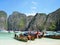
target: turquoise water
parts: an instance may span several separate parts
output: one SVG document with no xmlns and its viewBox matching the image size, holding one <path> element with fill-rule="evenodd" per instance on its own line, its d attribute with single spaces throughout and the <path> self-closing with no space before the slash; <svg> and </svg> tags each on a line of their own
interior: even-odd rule
<svg viewBox="0 0 60 45">
<path fill-rule="evenodd" d="M 3 39 L 10 39 L 14 38 L 14 33 L 2 32 L 0 32 L 0 40 Z"/>
<path fill-rule="evenodd" d="M 29 41 L 25 43 L 25 42 L 15 40 L 14 37 L 14 33 L 10 33 L 0 32 L 0 45 L 40 45 L 38 44 L 43 45 L 60 45 L 60 40 L 56 40 L 47 38 L 37 39 L 34 41 Z M 36 44 L 36 42 L 37 42 L 37 43 Z M 44 43 L 43 44 L 43 42 L 44 42 Z"/>
</svg>

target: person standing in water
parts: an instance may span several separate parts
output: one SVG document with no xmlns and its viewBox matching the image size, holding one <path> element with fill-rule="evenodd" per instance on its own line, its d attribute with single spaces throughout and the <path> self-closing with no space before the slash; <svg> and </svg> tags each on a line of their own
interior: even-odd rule
<svg viewBox="0 0 60 45">
<path fill-rule="evenodd" d="M 28 40 L 31 40 L 31 31 L 29 29 L 28 36 Z"/>
</svg>

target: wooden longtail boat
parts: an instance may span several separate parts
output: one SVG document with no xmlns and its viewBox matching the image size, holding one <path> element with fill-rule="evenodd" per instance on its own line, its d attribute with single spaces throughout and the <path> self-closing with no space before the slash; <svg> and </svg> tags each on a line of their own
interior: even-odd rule
<svg viewBox="0 0 60 45">
<path fill-rule="evenodd" d="M 41 38 L 41 35 L 38 35 L 39 34 L 41 33 L 36 34 L 38 33 L 27 33 L 29 32 L 23 34 L 19 34 L 19 36 L 15 34 L 14 38 L 18 40 L 27 42 L 29 40 L 33 40 L 37 38 L 37 35 L 38 37 L 39 38 Z"/>
</svg>

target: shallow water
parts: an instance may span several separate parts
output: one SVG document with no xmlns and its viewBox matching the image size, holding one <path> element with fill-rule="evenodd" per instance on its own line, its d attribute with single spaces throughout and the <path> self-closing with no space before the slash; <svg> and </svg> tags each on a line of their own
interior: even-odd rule
<svg viewBox="0 0 60 45">
<path fill-rule="evenodd" d="M 3 39 L 13 39 L 14 35 L 14 33 L 2 32 L 0 32 L 0 40 Z"/>
<path fill-rule="evenodd" d="M 36 39 L 33 41 L 29 41 L 25 43 L 25 42 L 15 40 L 14 37 L 14 33 L 12 33 L 0 32 L 0 45 L 60 45 L 60 40 L 51 39 L 47 38 Z"/>
<path fill-rule="evenodd" d="M 0 45 L 25 45 L 25 43 L 14 39 L 14 33 L 12 33 L 0 32 Z"/>
</svg>

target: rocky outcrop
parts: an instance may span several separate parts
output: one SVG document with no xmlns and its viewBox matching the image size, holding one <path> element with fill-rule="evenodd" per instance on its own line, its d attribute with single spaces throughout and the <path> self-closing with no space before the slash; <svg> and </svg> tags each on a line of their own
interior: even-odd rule
<svg viewBox="0 0 60 45">
<path fill-rule="evenodd" d="M 24 30 L 26 27 L 26 15 L 22 13 L 20 13 L 16 11 L 14 12 L 9 16 L 8 21 L 8 30 Z"/>
<path fill-rule="evenodd" d="M 30 26 L 29 25 L 29 24 L 34 16 L 30 15 L 31 16 L 27 16 L 27 23 L 26 27 Z"/>
<path fill-rule="evenodd" d="M 37 13 L 32 19 L 30 22 L 28 28 L 26 30 L 40 30 L 40 27 L 42 27 L 46 19 L 46 14 L 45 13 Z M 42 28 L 41 29 L 42 29 Z"/>
<path fill-rule="evenodd" d="M 0 11 L 0 29 L 7 29 L 8 27 L 8 30 L 14 30 L 12 31 L 19 30 L 41 30 L 39 31 L 46 30 L 54 30 L 52 31 L 57 30 L 59 30 L 60 32 L 60 8 L 55 11 L 51 13 L 50 12 L 47 16 L 45 13 L 36 13 L 36 15 L 34 16 L 26 16 L 25 14 L 15 11 L 8 17 L 8 18 L 7 20 L 7 16 L 6 12 L 2 11 Z"/>
<path fill-rule="evenodd" d="M 0 11 L 0 30 L 6 30 L 7 28 L 7 13 L 3 11 Z"/>
<path fill-rule="evenodd" d="M 46 28 L 49 28 L 49 27 L 53 28 L 55 26 L 55 29 L 53 30 L 60 30 L 59 26 L 60 28 L 60 8 L 55 11 L 49 14 L 48 15 L 47 20 L 45 26 L 46 24 Z M 55 25 L 53 27 L 50 26 Z M 49 29 L 47 29 L 47 30 L 48 30 Z"/>
<path fill-rule="evenodd" d="M 39 31 L 44 30 L 52 30 L 50 31 L 60 30 L 60 8 L 55 11 L 51 13 L 50 13 L 47 15 L 43 13 L 37 13 L 32 19 L 29 24 L 27 29 L 25 30 L 41 30 Z"/>
</svg>

